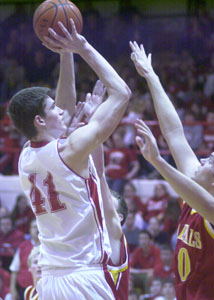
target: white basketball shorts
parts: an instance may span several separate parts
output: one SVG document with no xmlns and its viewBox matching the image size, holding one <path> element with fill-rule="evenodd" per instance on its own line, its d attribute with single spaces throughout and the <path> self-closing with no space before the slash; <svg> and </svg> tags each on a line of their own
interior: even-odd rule
<svg viewBox="0 0 214 300">
<path fill-rule="evenodd" d="M 71 270 L 70 268 L 55 269 L 51 269 L 42 272 L 42 279 L 40 279 L 36 287 L 39 294 L 39 300 L 104 300 L 115 300 L 114 294 L 107 281 L 105 277 L 105 273 L 101 266 L 97 267 L 83 268 L 76 268 Z"/>
</svg>

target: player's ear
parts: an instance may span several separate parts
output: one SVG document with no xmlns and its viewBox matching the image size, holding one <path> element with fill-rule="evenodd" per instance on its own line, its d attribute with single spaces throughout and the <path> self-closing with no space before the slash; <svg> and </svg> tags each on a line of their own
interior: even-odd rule
<svg viewBox="0 0 214 300">
<path fill-rule="evenodd" d="M 37 127 L 37 128 L 45 125 L 45 121 L 44 118 L 39 115 L 36 115 L 34 119 L 34 126 Z"/>
<path fill-rule="evenodd" d="M 123 215 L 119 213 L 118 216 L 119 214 L 120 222 L 122 222 L 124 218 L 123 219 Z"/>
</svg>

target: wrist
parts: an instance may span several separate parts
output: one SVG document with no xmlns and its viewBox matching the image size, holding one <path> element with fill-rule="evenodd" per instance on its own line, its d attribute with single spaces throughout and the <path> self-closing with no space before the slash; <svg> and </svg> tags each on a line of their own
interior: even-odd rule
<svg viewBox="0 0 214 300">
<path fill-rule="evenodd" d="M 146 74 L 145 78 L 147 81 L 148 82 L 156 80 L 159 80 L 159 78 L 156 73 L 155 73 L 153 69 L 151 70 Z"/>
<path fill-rule="evenodd" d="M 85 40 L 82 46 L 79 50 L 78 54 L 84 58 L 84 57 L 92 52 L 93 47 L 89 44 L 87 40 Z"/>
<path fill-rule="evenodd" d="M 157 155 L 159 156 L 156 156 L 154 160 L 151 162 L 153 166 L 157 169 L 157 171 L 162 167 L 165 161 L 161 156 L 162 155 Z"/>
<path fill-rule="evenodd" d="M 61 51 L 60 56 L 61 61 L 65 60 L 66 58 L 66 60 L 71 58 L 73 54 L 72 52 L 62 52 Z"/>
</svg>

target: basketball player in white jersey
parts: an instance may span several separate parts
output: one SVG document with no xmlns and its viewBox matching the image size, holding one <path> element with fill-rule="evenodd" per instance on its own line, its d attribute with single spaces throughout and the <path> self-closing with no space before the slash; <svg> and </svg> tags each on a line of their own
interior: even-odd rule
<svg viewBox="0 0 214 300">
<path fill-rule="evenodd" d="M 72 33 L 71 35 L 60 22 L 58 23 L 65 37 L 59 36 L 51 28 L 48 33 L 55 39 L 47 38 L 49 45 L 59 51 L 78 53 L 95 72 L 106 87 L 108 95 L 106 101 L 99 106 L 87 125 L 77 129 L 66 138 L 61 138 L 66 129 L 63 117 L 63 110 L 55 104 L 54 100 L 48 95 L 49 90 L 45 88 L 35 87 L 22 90 L 12 97 L 9 107 L 9 114 L 16 128 L 30 140 L 21 153 L 19 161 L 19 174 L 24 191 L 31 201 L 32 207 L 37 219 L 41 244 L 39 263 L 42 267 L 42 277 L 37 286 L 40 300 L 101 299 L 115 299 L 114 295 L 105 278 L 108 274 L 104 267 L 111 253 L 111 249 L 104 218 L 101 194 L 95 170 L 91 162 L 90 153 L 107 139 L 117 126 L 123 115 L 128 103 L 131 93 L 129 89 L 125 83 L 103 57 L 87 42 L 85 38 L 77 33 L 73 22 L 71 19 Z"/>
</svg>

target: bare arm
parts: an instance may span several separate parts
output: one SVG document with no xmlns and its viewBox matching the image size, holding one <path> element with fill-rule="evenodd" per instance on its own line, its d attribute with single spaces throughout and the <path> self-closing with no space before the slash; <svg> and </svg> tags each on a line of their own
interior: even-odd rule
<svg viewBox="0 0 214 300">
<path fill-rule="evenodd" d="M 56 93 L 56 105 L 63 109 L 63 110 L 67 110 L 71 118 L 73 115 L 75 110 L 76 98 L 75 76 L 74 63 L 73 53 L 61 53 L 60 56 L 60 70 Z"/>
<path fill-rule="evenodd" d="M 120 121 L 125 111 L 131 92 L 125 83 L 111 66 L 85 39 L 85 38 L 77 33 L 74 24 L 71 19 L 72 29 L 72 34 L 69 33 L 64 26 L 60 22 L 59 24 L 65 36 L 64 38 L 58 35 L 51 29 L 49 30 L 50 34 L 54 37 L 55 41 L 46 37 L 47 41 L 52 44 L 63 48 L 65 52 L 73 52 L 78 53 L 95 72 L 107 89 L 108 96 L 106 101 L 99 106 L 87 125 L 76 130 L 69 136 L 61 154 L 66 163 L 71 167 L 79 174 L 84 174 L 83 169 L 85 169 L 88 160 L 88 156 L 97 146 L 105 141 L 109 137 Z"/>
<path fill-rule="evenodd" d="M 98 175 L 100 179 L 101 190 L 103 202 L 104 212 L 106 224 L 109 236 L 112 252 L 111 259 L 114 264 L 119 264 L 120 260 L 120 250 L 121 246 L 122 230 L 119 216 L 114 205 L 113 198 L 111 194 L 110 190 L 106 181 L 104 169 L 104 158 L 103 149 L 102 145 L 100 146 L 99 146 L 94 150 L 92 154 L 95 165 Z"/>
<path fill-rule="evenodd" d="M 11 272 L 10 283 L 10 291 L 12 298 L 12 300 L 17 300 L 18 298 L 18 293 L 16 288 L 16 284 L 17 280 L 18 272 Z"/>
<path fill-rule="evenodd" d="M 179 170 L 187 175 L 191 177 L 192 174 L 199 164 L 198 160 L 188 143 L 185 137 L 182 124 L 176 111 L 174 107 L 163 88 L 158 77 L 155 73 L 152 67 L 151 62 L 151 53 L 147 57 L 144 50 L 143 45 L 138 46 L 136 42 L 130 42 L 130 44 L 132 51 L 131 57 L 139 74 L 146 79 L 147 82 L 152 95 L 153 100 L 155 109 L 158 119 L 161 131 L 170 149 L 172 155 L 174 159 Z"/>
<path fill-rule="evenodd" d="M 50 43 L 44 42 L 43 41 L 43 45 L 47 48 L 53 52 L 58 53 L 60 57 L 60 64 L 59 77 L 57 85 L 56 94 L 56 100 L 55 98 L 56 105 L 63 109 L 67 111 L 69 116 L 69 119 L 71 119 L 75 111 L 76 97 L 75 73 L 74 64 L 74 60 L 73 53 L 65 52 L 60 48 L 58 47 L 53 47 Z"/>
<path fill-rule="evenodd" d="M 139 147 L 144 158 L 149 161 L 172 187 L 175 191 L 189 206 L 193 208 L 204 218 L 213 224 L 214 222 L 214 197 L 202 187 L 194 181 L 177 170 L 167 163 L 160 155 L 157 145 L 156 141 L 152 133 L 146 124 L 142 121 L 138 120 L 136 123 L 136 127 L 140 136 L 136 137 L 136 141 Z M 145 144 L 144 142 L 141 137 L 145 138 Z"/>
</svg>

